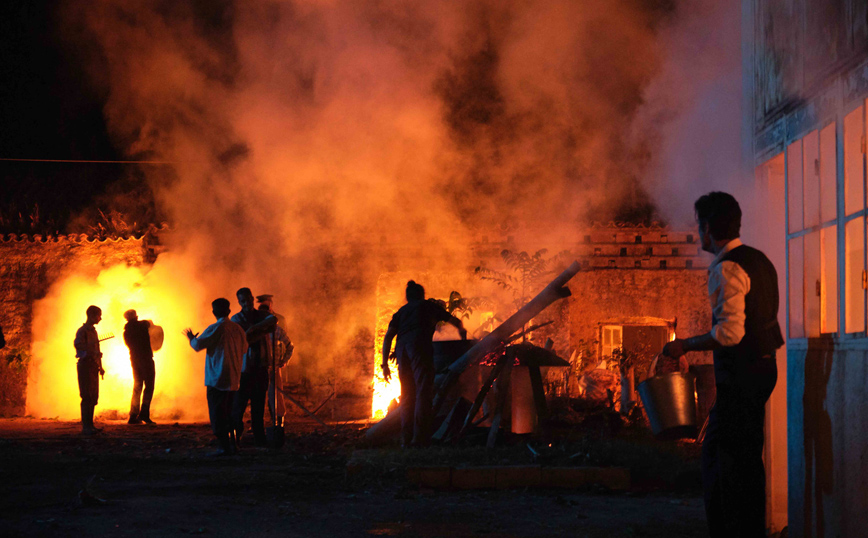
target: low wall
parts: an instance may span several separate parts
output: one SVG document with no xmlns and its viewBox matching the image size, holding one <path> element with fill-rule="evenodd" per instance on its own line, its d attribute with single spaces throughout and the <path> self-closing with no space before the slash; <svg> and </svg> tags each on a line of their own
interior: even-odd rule
<svg viewBox="0 0 868 538">
<path fill-rule="evenodd" d="M 0 294 L 3 306 L 0 310 L 0 321 L 7 343 L 6 347 L 0 351 L 0 416 L 20 416 L 25 414 L 27 373 L 32 340 L 33 303 L 44 296 L 52 284 L 65 274 L 72 267 L 83 270 L 93 269 L 95 273 L 102 268 L 118 264 L 142 265 L 148 256 L 148 242 L 146 237 L 93 240 L 83 235 L 38 236 L 12 235 L 0 237 Z M 70 360 L 75 360 L 71 351 Z"/>
</svg>

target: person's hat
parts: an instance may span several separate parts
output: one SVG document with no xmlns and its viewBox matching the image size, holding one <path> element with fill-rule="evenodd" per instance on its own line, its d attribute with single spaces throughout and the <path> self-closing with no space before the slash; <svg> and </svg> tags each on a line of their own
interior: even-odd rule
<svg viewBox="0 0 868 538">
<path fill-rule="evenodd" d="M 263 295 L 259 295 L 256 297 L 256 301 L 260 303 L 263 303 L 273 298 L 273 294 L 261 294 Z"/>
</svg>

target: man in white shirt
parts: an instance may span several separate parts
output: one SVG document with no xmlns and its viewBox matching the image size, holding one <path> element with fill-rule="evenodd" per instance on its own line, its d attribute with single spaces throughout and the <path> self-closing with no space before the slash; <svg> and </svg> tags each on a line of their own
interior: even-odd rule
<svg viewBox="0 0 868 538">
<path fill-rule="evenodd" d="M 231 410 L 235 393 L 239 388 L 243 357 L 248 347 L 245 331 L 237 324 L 228 319 L 230 311 L 230 302 L 223 297 L 212 302 L 212 312 L 217 320 L 200 334 L 195 334 L 189 328 L 184 331 L 194 351 L 206 350 L 205 379 L 206 393 L 212 429 L 219 442 L 220 448 L 209 455 L 219 456 L 234 453 L 235 445 L 231 438 Z"/>
<path fill-rule="evenodd" d="M 702 470 L 706 512 L 711 537 L 765 537 L 765 473 L 762 459 L 765 404 L 776 384 L 777 375 L 775 352 L 784 342 L 777 319 L 779 301 L 777 277 L 774 266 L 762 252 L 742 244 L 740 238 L 741 211 L 736 199 L 727 193 L 712 192 L 696 200 L 695 207 L 702 249 L 716 255 L 709 268 L 708 291 L 712 309 L 712 329 L 707 333 L 684 339 L 675 339 L 664 347 L 662 354 L 677 358 L 690 351 L 713 350 L 717 397 L 709 416 L 708 429 L 703 443 Z"/>
</svg>

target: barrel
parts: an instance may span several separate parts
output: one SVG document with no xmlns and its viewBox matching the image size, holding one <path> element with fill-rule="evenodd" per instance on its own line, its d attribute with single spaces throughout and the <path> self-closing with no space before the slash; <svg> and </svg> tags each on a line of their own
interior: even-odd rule
<svg viewBox="0 0 868 538">
<path fill-rule="evenodd" d="M 477 340 L 469 340 L 444 340 L 432 342 L 433 346 L 433 355 L 435 372 L 439 372 L 445 369 L 464 354 L 468 350 L 477 343 Z"/>
<path fill-rule="evenodd" d="M 670 439 L 695 438 L 697 433 L 697 421 L 695 387 L 695 376 L 691 373 L 673 372 L 648 378 L 638 386 L 638 391 L 646 412 L 652 431 L 657 438 Z"/>
</svg>

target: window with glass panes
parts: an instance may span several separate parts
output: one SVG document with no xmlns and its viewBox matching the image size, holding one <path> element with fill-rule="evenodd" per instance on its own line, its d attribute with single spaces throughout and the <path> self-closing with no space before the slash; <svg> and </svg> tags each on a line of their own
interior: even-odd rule
<svg viewBox="0 0 868 538">
<path fill-rule="evenodd" d="M 866 208 L 865 167 L 866 139 L 865 118 L 866 108 L 864 102 L 860 104 L 844 116 L 843 129 L 843 169 L 844 213 L 843 218 L 845 255 L 843 260 L 844 266 L 844 328 L 846 333 L 863 333 L 866 329 L 866 246 Z"/>
<path fill-rule="evenodd" d="M 615 351 L 621 348 L 623 336 L 623 326 L 606 325 L 601 327 L 601 355 L 604 360 L 610 360 Z"/>
<path fill-rule="evenodd" d="M 832 122 L 810 132 L 786 147 L 789 301 L 789 334 L 790 338 L 813 337 L 838 332 L 838 278 L 837 147 L 836 123 Z"/>
</svg>

